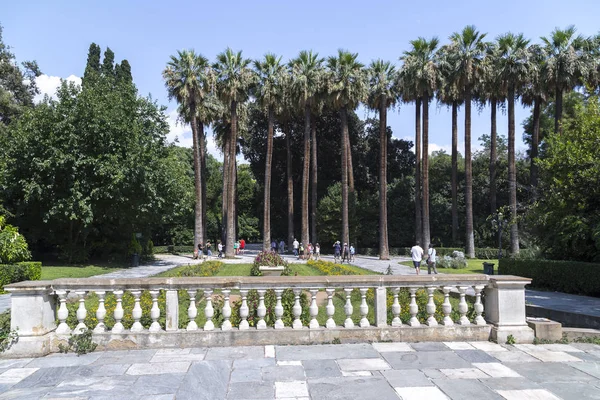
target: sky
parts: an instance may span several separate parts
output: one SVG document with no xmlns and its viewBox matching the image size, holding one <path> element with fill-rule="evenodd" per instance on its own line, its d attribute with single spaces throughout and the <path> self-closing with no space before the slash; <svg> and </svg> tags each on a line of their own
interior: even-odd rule
<svg viewBox="0 0 600 400">
<path fill-rule="evenodd" d="M 137 1 L 131 0 L 91 2 L 83 1 L 18 1 L 2 0 L 0 18 L 5 43 L 11 46 L 18 61 L 37 60 L 44 75 L 37 79 L 43 93 L 53 94 L 61 79 L 76 81 L 83 75 L 89 44 L 95 41 L 104 51 L 107 46 L 114 50 L 116 62 L 126 58 L 131 64 L 134 81 L 141 95 L 150 95 L 167 108 L 171 130 L 167 138 L 184 146 L 191 146 L 191 130 L 177 123 L 176 104 L 168 100 L 161 74 L 170 56 L 180 49 L 194 49 L 212 61 L 227 47 L 243 51 L 244 56 L 257 60 L 268 52 L 283 56 L 284 61 L 294 57 L 302 50 L 311 49 L 323 56 L 335 55 L 340 48 L 358 53 L 360 62 L 367 64 L 378 58 L 391 61 L 400 67 L 399 57 L 410 47 L 410 41 L 420 36 L 429 39 L 437 35 L 443 45 L 448 42 L 449 35 L 472 23 L 491 40 L 506 32 L 522 33 L 534 43 L 557 27 L 562 28 L 573 24 L 583 36 L 599 33 L 600 0 L 508 0 L 497 2 L 465 0 L 393 1 L 320 0 L 286 1 L 267 0 L 215 2 L 201 1 Z M 449 109 L 434 102 L 430 107 L 430 151 L 441 149 L 451 151 L 451 114 Z M 414 104 L 402 104 L 388 114 L 388 123 L 397 138 L 414 140 Z M 482 134 L 489 134 L 489 108 L 478 109 L 474 106 L 472 132 L 474 150 L 480 147 L 478 139 Z M 531 112 L 519 105 L 516 109 L 517 135 L 517 150 L 524 150 L 521 123 Z M 500 135 L 507 135 L 507 115 L 498 112 L 498 131 Z M 216 157 L 222 158 L 209 132 L 208 149 Z M 464 117 L 459 111 L 459 138 L 463 137 Z M 358 108 L 358 116 L 364 118 L 370 114 L 363 108 Z M 463 152 L 465 142 L 459 139 L 459 151 Z"/>
</svg>

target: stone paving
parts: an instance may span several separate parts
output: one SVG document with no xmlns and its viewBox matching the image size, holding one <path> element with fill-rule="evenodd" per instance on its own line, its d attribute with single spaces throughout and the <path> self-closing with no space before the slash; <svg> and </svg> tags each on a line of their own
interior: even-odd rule
<svg viewBox="0 0 600 400">
<path fill-rule="evenodd" d="M 489 342 L 451 342 L 387 343 L 298 346 L 271 346 L 194 348 L 97 352 L 79 356 L 72 354 L 55 354 L 35 359 L 0 360 L 0 399 L 301 399 L 400 399 L 510 399 L 600 399 L 600 346 L 591 344 L 519 345 L 500 345 Z"/>
</svg>

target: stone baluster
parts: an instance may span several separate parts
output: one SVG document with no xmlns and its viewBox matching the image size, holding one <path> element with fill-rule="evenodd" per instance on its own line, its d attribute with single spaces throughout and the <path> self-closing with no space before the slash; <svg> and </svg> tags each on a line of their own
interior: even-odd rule
<svg viewBox="0 0 600 400">
<path fill-rule="evenodd" d="M 153 322 L 149 328 L 149 332 L 159 332 L 162 330 L 158 320 L 160 316 L 160 310 L 158 304 L 158 298 L 160 291 L 158 290 L 150 290 L 150 294 L 152 299 L 152 306 L 150 316 Z"/>
<path fill-rule="evenodd" d="M 458 310 L 460 314 L 460 318 L 458 323 L 461 325 L 470 325 L 470 322 L 466 316 L 466 314 L 468 310 L 468 306 L 465 297 L 466 291 L 469 287 L 463 286 L 458 287 L 458 288 L 460 296 L 460 302 L 459 300 Z"/>
<path fill-rule="evenodd" d="M 132 313 L 132 318 L 135 320 L 131 328 L 131 332 L 139 332 L 143 331 L 143 327 L 140 321 L 142 314 L 142 309 L 140 305 L 141 290 L 130 291 L 134 298 L 134 307 Z"/>
<path fill-rule="evenodd" d="M 295 300 L 294 305 L 292 310 L 295 318 L 292 325 L 293 329 L 302 329 L 302 322 L 300 318 L 300 317 L 302 313 L 302 308 L 300 302 L 301 289 L 293 289 L 294 294 L 295 296 Z"/>
<path fill-rule="evenodd" d="M 205 313 L 206 321 L 204 326 L 204 330 L 214 330 L 215 327 L 212 319 L 214 315 L 214 309 L 212 303 L 212 298 L 213 290 L 209 289 L 204 291 L 204 293 L 206 304 L 204 311 Z"/>
<path fill-rule="evenodd" d="M 484 307 L 481 301 L 481 292 L 484 288 L 486 286 L 482 285 L 475 285 L 474 288 L 476 299 L 474 306 L 474 310 L 476 314 L 475 321 L 474 321 L 476 325 L 484 325 L 486 324 L 485 320 L 482 316 L 483 311 Z"/>
<path fill-rule="evenodd" d="M 442 288 L 444 295 L 444 302 L 442 306 L 442 308 L 444 315 L 443 324 L 446 326 L 450 326 L 454 325 L 454 323 L 451 318 L 450 315 L 452 311 L 452 308 L 449 297 L 449 294 L 452 288 L 447 286 L 446 286 Z"/>
<path fill-rule="evenodd" d="M 318 289 L 310 289 L 311 297 L 311 303 L 309 309 L 309 311 L 311 318 L 309 325 L 309 329 L 314 329 L 319 328 L 319 324 L 316 318 L 318 314 L 318 308 L 316 298 L 318 291 Z"/>
<path fill-rule="evenodd" d="M 96 291 L 98 298 L 98 303 L 99 301 L 98 307 L 96 313 L 96 317 L 98 322 L 94 330 L 95 333 L 102 333 L 106 331 L 106 326 L 104 321 L 106 316 L 105 301 L 105 297 L 106 291 Z"/>
<path fill-rule="evenodd" d="M 247 319 L 249 315 L 249 308 L 247 304 L 247 298 L 248 290 L 240 290 L 240 294 L 242 299 L 242 303 L 239 311 L 241 320 L 239 326 L 239 330 L 248 330 L 249 328 L 249 324 L 247 320 Z"/>
<path fill-rule="evenodd" d="M 284 324 L 281 318 L 282 318 L 284 310 L 281 302 L 282 292 L 283 294 L 283 289 L 275 289 L 276 301 L 276 305 L 274 309 L 276 320 L 274 324 L 274 328 L 277 329 L 282 329 L 284 328 Z"/>
<path fill-rule="evenodd" d="M 437 326 L 438 324 L 437 319 L 436 321 L 434 313 L 435 315 L 436 308 L 434 300 L 434 293 L 436 288 L 429 286 L 431 287 L 427 287 L 428 297 L 428 302 L 426 306 L 426 310 L 429 316 L 427 320 L 427 325 L 430 326 Z"/>
<path fill-rule="evenodd" d="M 116 300 L 116 304 L 115 309 L 113 315 L 114 315 L 115 323 L 111 331 L 113 333 L 119 333 L 123 332 L 124 328 L 123 324 L 121 322 L 124 316 L 124 311 L 122 305 L 122 297 L 124 293 L 123 290 L 114 290 L 113 293 Z"/>
<path fill-rule="evenodd" d="M 66 301 L 68 293 L 68 291 L 64 290 L 57 290 L 56 293 L 59 299 L 60 305 L 57 314 L 59 321 L 59 325 L 56 330 L 56 334 L 70 334 L 71 330 L 66 322 L 69 313 L 66 305 Z"/>
<path fill-rule="evenodd" d="M 224 297 L 224 306 L 223 304 L 222 312 L 224 320 L 222 324 L 222 329 L 223 331 L 227 331 L 232 329 L 232 325 L 230 319 L 232 312 L 230 304 L 230 292 L 232 292 L 228 289 L 224 289 L 223 288 L 222 293 Z"/>
<path fill-rule="evenodd" d="M 191 289 L 187 291 L 190 299 L 190 303 L 188 309 L 188 316 L 189 320 L 188 324 L 186 328 L 187 331 L 193 331 L 198 330 L 198 326 L 195 320 L 197 316 L 196 298 L 197 290 Z"/>
<path fill-rule="evenodd" d="M 335 288 L 327 288 L 326 291 L 328 299 L 328 302 L 326 308 L 326 313 L 328 317 L 327 321 L 326 322 L 326 328 L 335 328 L 336 324 L 333 318 L 333 316 L 335 312 L 335 307 L 333 303 L 333 299 L 332 298 L 335 292 Z"/>
<path fill-rule="evenodd" d="M 351 300 L 351 294 L 353 289 L 349 288 L 345 288 L 344 290 L 346 295 L 346 302 L 344 307 L 345 315 L 346 313 L 346 318 L 344 324 L 345 328 L 352 328 L 354 327 L 354 323 L 352 319 L 353 310 L 353 306 Z"/>
<path fill-rule="evenodd" d="M 85 307 L 85 297 L 86 291 L 74 291 L 79 297 L 79 306 L 76 312 L 76 315 L 79 322 L 75 328 L 73 334 L 79 334 L 88 329 L 84 322 L 87 315 L 87 311 Z"/>
<path fill-rule="evenodd" d="M 259 304 L 257 310 L 257 315 L 259 318 L 259 320 L 257 324 L 257 329 L 266 329 L 267 327 L 264 318 L 266 315 L 266 308 L 264 302 L 264 298 L 266 291 L 267 290 L 261 289 L 257 291 L 259 296 Z"/>
<path fill-rule="evenodd" d="M 366 294 L 368 290 L 367 288 L 360 288 L 361 297 L 360 314 L 361 314 L 360 327 L 367 327 L 371 326 L 367 318 L 368 310 L 369 309 L 366 300 Z"/>
<path fill-rule="evenodd" d="M 401 311 L 401 307 L 398 300 L 400 288 L 398 287 L 392 289 L 393 296 L 392 313 L 394 317 L 392 321 L 392 326 L 395 327 L 401 327 L 402 323 L 399 316 Z"/>
<path fill-rule="evenodd" d="M 416 327 L 420 326 L 420 323 L 416 316 L 418 312 L 418 306 L 416 300 L 416 293 L 418 289 L 419 288 L 412 287 L 410 289 L 409 287 L 410 296 L 411 298 L 409 306 L 409 311 L 411 315 L 411 317 L 409 322 L 410 326 Z"/>
</svg>

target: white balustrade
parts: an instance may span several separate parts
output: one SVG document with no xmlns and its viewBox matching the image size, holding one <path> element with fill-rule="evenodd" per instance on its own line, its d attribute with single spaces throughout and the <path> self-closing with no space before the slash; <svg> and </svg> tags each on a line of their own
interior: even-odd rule
<svg viewBox="0 0 600 400">
<path fill-rule="evenodd" d="M 68 317 L 68 309 L 66 305 L 66 301 L 68 293 L 68 291 L 64 290 L 59 290 L 55 292 L 59 299 L 60 305 L 57 314 L 60 323 L 56 330 L 56 334 L 67 334 L 71 333 L 71 330 L 67 324 L 66 321 Z"/>
<path fill-rule="evenodd" d="M 106 326 L 104 321 L 106 316 L 105 301 L 105 297 L 106 291 L 96 291 L 95 293 L 97 294 L 99 303 L 98 308 L 96 312 L 96 316 L 98 323 L 94 329 L 94 333 L 101 333 L 106 331 Z"/>
<path fill-rule="evenodd" d="M 85 297 L 86 291 L 75 291 L 76 295 L 79 296 L 79 306 L 76 312 L 76 314 L 79 324 L 74 328 L 73 334 L 79 334 L 88 329 L 84 322 L 87 315 L 87 311 L 85 305 Z"/>
<path fill-rule="evenodd" d="M 281 299 L 283 291 L 283 289 L 275 289 L 276 301 L 276 305 L 274 309 L 274 311 L 276 319 L 274 326 L 275 329 L 282 329 L 284 328 L 284 324 L 281 318 L 282 318 L 284 310 L 282 304 Z"/>
<path fill-rule="evenodd" d="M 352 319 L 353 310 L 353 306 L 351 300 L 351 296 L 353 289 L 349 288 L 345 288 L 344 290 L 346 295 L 346 302 L 344 307 L 345 315 L 346 313 L 346 318 L 344 324 L 345 328 L 352 328 L 354 327 L 354 323 Z"/>
<path fill-rule="evenodd" d="M 409 321 L 410 326 L 415 327 L 417 327 L 421 325 L 419 321 L 416 316 L 418 312 L 418 306 L 416 302 L 416 293 L 418 289 L 419 288 L 413 287 L 409 287 L 410 297 L 409 312 L 411 315 L 411 317 Z"/>
<path fill-rule="evenodd" d="M 132 311 L 132 317 L 134 322 L 131 328 L 131 332 L 140 332 L 144 329 L 140 321 L 142 314 L 142 309 L 140 305 L 140 301 L 142 292 L 141 290 L 134 290 L 130 292 L 134 297 L 134 307 Z"/>
<path fill-rule="evenodd" d="M 190 303 L 188 307 L 188 316 L 189 320 L 188 324 L 186 328 L 187 331 L 194 331 L 198 330 L 198 326 L 195 320 L 197 316 L 196 298 L 197 290 L 191 289 L 187 291 L 190 299 Z"/>
<path fill-rule="evenodd" d="M 442 306 L 442 308 L 444 315 L 443 324 L 446 326 L 450 326 L 454 325 L 454 323 L 451 318 L 450 315 L 452 311 L 452 308 L 449 297 L 449 294 L 452 288 L 448 286 L 444 286 L 442 289 L 444 294 L 444 302 Z"/>
<path fill-rule="evenodd" d="M 360 288 L 361 298 L 360 312 L 361 316 L 360 324 L 359 324 L 361 328 L 365 328 L 370 326 L 370 324 L 367 318 L 369 308 L 367 303 L 366 300 L 366 294 L 368 290 L 368 288 Z"/>
<path fill-rule="evenodd" d="M 470 322 L 466 316 L 467 310 L 468 312 L 468 307 L 465 296 L 466 294 L 466 290 L 469 288 L 465 286 L 460 286 L 458 287 L 460 298 L 458 308 L 458 310 L 460 314 L 460 318 L 458 323 L 461 325 L 470 325 Z"/>
<path fill-rule="evenodd" d="M 434 313 L 435 315 L 436 308 L 434 300 L 434 293 L 436 289 L 435 287 L 429 286 L 428 288 L 427 286 L 428 298 L 428 303 L 426 307 L 426 310 L 429 316 L 427 320 L 427 325 L 430 326 L 437 326 L 438 324 L 437 319 L 436 321 Z"/>
<path fill-rule="evenodd" d="M 401 311 L 401 307 L 398 298 L 400 289 L 401 288 L 397 287 L 392 289 L 393 298 L 392 311 L 393 316 L 392 325 L 394 327 L 401 327 L 402 323 L 399 316 Z"/>
<path fill-rule="evenodd" d="M 486 323 L 482 315 L 484 307 L 481 301 L 481 292 L 485 286 L 481 285 L 475 285 L 474 288 L 476 300 L 474 304 L 474 310 L 476 314 L 475 321 L 474 321 L 476 325 L 485 325 Z"/>
<path fill-rule="evenodd" d="M 116 301 L 116 305 L 113 316 L 114 314 L 115 323 L 111 331 L 113 333 L 120 333 L 124 331 L 124 327 L 121 321 L 124 316 L 124 310 L 122 306 L 122 297 L 124 293 L 122 290 L 114 290 L 113 293 L 115 297 Z"/>
<path fill-rule="evenodd" d="M 293 291 L 295 296 L 295 300 L 294 305 L 292 311 L 295 318 L 292 325 L 293 329 L 302 329 L 302 322 L 300 318 L 302 313 L 302 308 L 300 302 L 300 296 L 303 290 L 299 289 L 294 289 Z"/>
<path fill-rule="evenodd" d="M 257 324 L 257 329 L 266 329 L 267 327 L 264 318 L 266 315 L 266 309 L 264 301 L 264 297 L 266 292 L 266 290 L 260 289 L 256 292 L 258 292 L 259 298 L 259 304 L 257 308 L 257 315 L 259 318 L 259 320 Z"/>
<path fill-rule="evenodd" d="M 222 292 L 224 299 L 224 304 L 222 309 L 222 313 L 224 320 L 222 324 L 222 330 L 225 331 L 230 330 L 232 329 L 232 325 L 230 319 L 232 312 L 230 304 L 230 293 L 231 291 L 227 289 L 223 289 Z"/>
<path fill-rule="evenodd" d="M 335 328 L 336 324 L 333 318 L 333 316 L 335 313 L 335 309 L 332 298 L 335 292 L 335 289 L 329 288 L 327 288 L 326 291 L 328 299 L 328 302 L 326 308 L 326 313 L 328 317 L 327 321 L 326 322 L 326 328 Z"/>
<path fill-rule="evenodd" d="M 241 320 L 239 326 L 239 330 L 248 330 L 249 328 L 249 324 L 247 320 L 247 319 L 249 315 L 249 309 L 247 303 L 247 298 L 248 290 L 240 290 L 240 295 L 242 299 L 242 303 L 240 307 L 240 316 Z"/>
<path fill-rule="evenodd" d="M 204 331 L 214 330 L 215 327 L 212 319 L 214 316 L 214 309 L 212 303 L 212 298 L 213 290 L 207 289 L 209 290 L 204 290 L 204 294 L 206 303 L 205 309 L 204 309 L 206 320 L 204 327 Z"/>
<path fill-rule="evenodd" d="M 310 291 L 311 295 L 311 303 L 309 309 L 309 313 L 311 317 L 310 324 L 309 322 L 309 327 L 310 329 L 314 329 L 319 328 L 319 324 L 316 318 L 317 318 L 318 314 L 318 308 L 316 299 L 318 291 L 318 289 L 312 289 L 311 287 Z"/>
<path fill-rule="evenodd" d="M 158 320 L 160 316 L 160 310 L 158 304 L 158 297 L 160 292 L 157 290 L 151 290 L 150 293 L 152 300 L 152 306 L 150 314 L 152 321 L 153 321 L 149 329 L 150 332 L 159 332 L 162 330 Z"/>
</svg>

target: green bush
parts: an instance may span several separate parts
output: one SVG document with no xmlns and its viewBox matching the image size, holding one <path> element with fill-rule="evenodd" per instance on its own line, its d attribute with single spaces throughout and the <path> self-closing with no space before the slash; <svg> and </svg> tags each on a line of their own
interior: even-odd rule
<svg viewBox="0 0 600 400">
<path fill-rule="evenodd" d="M 18 335 L 16 331 L 11 330 L 11 317 L 10 310 L 0 314 L 0 353 L 1 353 L 8 349 L 16 340 Z"/>
<path fill-rule="evenodd" d="M 292 289 L 285 289 L 282 294 L 282 304 L 284 311 L 282 318 L 285 326 L 291 326 L 294 319 L 292 309 L 295 302 L 295 296 Z M 276 320 L 275 314 L 276 296 L 274 290 L 266 290 L 264 301 L 266 309 L 266 315 L 264 318 L 267 325 L 273 327 Z M 257 314 L 257 310 L 259 302 L 258 292 L 255 290 L 249 290 L 247 298 L 247 303 L 249 310 L 249 315 L 247 319 L 250 326 L 255 327 L 259 320 Z M 310 320 L 309 309 L 309 302 L 307 293 L 303 292 L 300 296 L 300 304 L 302 308 L 302 312 L 300 318 L 304 326 L 308 325 Z M 233 303 L 231 321 L 233 326 L 239 326 L 241 319 L 239 316 L 239 310 L 241 306 L 241 299 Z"/>
<path fill-rule="evenodd" d="M 306 265 L 317 269 L 325 275 L 354 275 L 356 274 L 353 270 L 342 264 L 335 263 L 321 260 L 317 261 L 309 260 Z"/>
<path fill-rule="evenodd" d="M 154 254 L 166 254 L 193 253 L 194 251 L 194 247 L 192 246 L 180 245 L 179 246 L 175 245 L 168 245 L 166 246 L 154 246 Z"/>
<path fill-rule="evenodd" d="M 206 261 L 200 264 L 188 266 L 182 269 L 178 273 L 178 277 L 207 277 L 216 275 L 220 271 L 224 264 L 223 262 L 217 261 Z"/>
<path fill-rule="evenodd" d="M 27 243 L 24 237 L 18 232 L 18 228 L 5 223 L 5 217 L 0 214 L 0 263 L 13 264 L 21 261 L 25 261 L 31 258 Z"/>
<path fill-rule="evenodd" d="M 290 271 L 287 263 L 278 253 L 269 251 L 262 251 L 255 257 L 251 271 L 251 276 L 262 276 L 262 272 L 260 272 L 259 267 L 262 266 L 284 266 L 284 270 L 280 275 L 286 276 L 290 275 Z"/>
<path fill-rule="evenodd" d="M 142 253 L 142 247 L 136 237 L 135 234 L 132 234 L 132 238 L 129 244 L 128 249 L 128 256 L 135 254 L 141 255 Z"/>
<path fill-rule="evenodd" d="M 570 261 L 527 260 L 508 258 L 502 258 L 499 262 L 498 272 L 502 275 L 513 275 L 527 277 L 533 280 L 531 286 L 538 288 L 567 293 L 600 297 L 600 264 L 596 263 L 589 263 Z"/>
<path fill-rule="evenodd" d="M 21 262 L 14 264 L 0 264 L 0 293 L 3 293 L 3 287 L 8 284 L 18 282 L 30 280 L 39 280 L 41 276 L 42 262 Z"/>
</svg>

